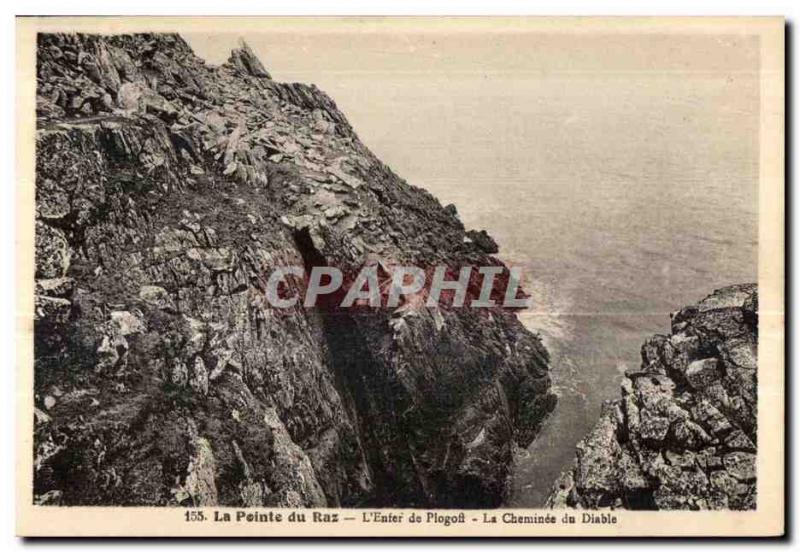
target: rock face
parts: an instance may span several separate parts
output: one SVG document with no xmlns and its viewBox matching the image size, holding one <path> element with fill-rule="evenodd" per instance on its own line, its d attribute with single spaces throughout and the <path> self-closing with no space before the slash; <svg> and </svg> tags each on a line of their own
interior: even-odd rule
<svg viewBox="0 0 800 552">
<path fill-rule="evenodd" d="M 719 289 L 695 306 L 686 307 L 672 315 L 671 336 L 657 335 L 647 340 L 642 349 L 641 370 L 627 373 L 621 388 L 622 399 L 605 404 L 601 418 L 589 435 L 578 444 L 574 466 L 559 478 L 547 502 L 552 508 L 699 509 L 754 509 L 756 505 L 757 384 L 758 300 L 756 284 L 748 284 Z"/>
<path fill-rule="evenodd" d="M 265 298 L 265 279 L 275 266 L 332 265 L 354 273 L 367 264 L 502 265 L 488 253 L 497 249 L 488 234 L 472 241 L 453 210 L 399 178 L 361 143 L 333 100 L 312 85 L 276 83 L 245 44 L 222 67 L 207 66 L 178 35 L 41 35 L 38 39 L 37 102 L 34 492 L 40 504 L 347 506 L 360 505 L 494 507 L 503 499 L 513 446 L 529 444 L 553 405 L 545 347 L 507 311 L 416 307 L 407 303 L 398 309 L 271 308 Z"/>
</svg>

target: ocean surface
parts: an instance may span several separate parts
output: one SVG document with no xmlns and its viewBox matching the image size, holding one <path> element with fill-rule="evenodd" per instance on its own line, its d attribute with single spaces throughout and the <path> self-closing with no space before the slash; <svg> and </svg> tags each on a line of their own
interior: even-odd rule
<svg viewBox="0 0 800 552">
<path fill-rule="evenodd" d="M 729 78 L 710 75 L 564 75 L 517 81 L 500 93 L 482 93 L 481 79 L 465 83 L 449 103 L 430 98 L 431 88 L 398 85 L 387 102 L 415 106 L 403 110 L 394 127 L 375 129 L 351 116 L 364 141 L 402 176 L 434 193 L 444 203 L 454 203 L 467 227 L 486 228 L 500 245 L 503 260 L 523 267 L 535 306 L 521 317 L 527 327 L 541 334 L 550 352 L 558 406 L 540 436 L 518 459 L 513 480 L 512 506 L 541 506 L 558 474 L 574 459 L 575 445 L 596 422 L 603 400 L 618 398 L 622 372 L 640 364 L 640 346 L 650 334 L 669 332 L 669 313 L 698 300 L 724 285 L 757 280 L 757 195 L 758 161 L 757 90 Z"/>
<path fill-rule="evenodd" d="M 399 42 L 396 51 L 364 38 L 342 37 L 340 47 L 353 55 L 312 57 L 315 42 L 285 35 L 262 43 L 248 39 L 278 80 L 314 82 L 334 98 L 363 141 L 401 176 L 456 207 L 466 227 L 485 229 L 499 242 L 501 259 L 522 267 L 535 305 L 521 316 L 526 326 L 542 336 L 552 356 L 552 374 L 559 403 L 538 439 L 517 458 L 510 506 L 541 506 L 556 478 L 574 458 L 575 445 L 595 423 L 603 400 L 618 398 L 622 372 L 640 364 L 640 346 L 650 334 L 668 332 L 670 313 L 726 285 L 757 280 L 758 154 L 758 73 L 709 63 L 704 67 L 687 67 L 706 50 L 721 47 L 720 59 L 739 63 L 752 48 L 715 41 L 688 53 L 661 71 L 653 59 L 668 56 L 675 41 L 663 40 L 663 52 L 646 56 L 647 42 L 622 43 L 614 54 L 616 60 L 630 52 L 648 61 L 636 70 L 599 71 L 589 62 L 579 71 L 548 70 L 548 60 L 539 60 L 537 71 L 520 69 L 520 49 L 510 43 L 516 66 L 506 72 L 474 67 L 468 58 L 441 70 L 434 64 L 440 48 L 434 41 L 424 66 L 413 65 L 413 55 Z M 502 67 L 502 42 L 488 67 Z M 573 59 L 599 54 L 595 49 L 570 53 Z M 476 56 L 492 45 L 476 44 L 472 50 Z M 453 57 L 464 52 L 453 47 Z"/>
</svg>

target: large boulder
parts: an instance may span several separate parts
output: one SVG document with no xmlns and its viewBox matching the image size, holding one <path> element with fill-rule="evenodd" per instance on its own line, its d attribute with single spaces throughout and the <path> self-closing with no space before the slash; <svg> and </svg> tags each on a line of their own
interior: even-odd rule
<svg viewBox="0 0 800 552">
<path fill-rule="evenodd" d="M 672 335 L 649 338 L 642 348 L 642 368 L 628 373 L 622 384 L 622 398 L 607 406 L 595 428 L 578 446 L 574 466 L 563 474 L 553 488 L 547 504 L 552 508 L 689 509 L 724 509 L 751 510 L 756 507 L 756 486 L 757 398 L 756 394 L 757 308 L 757 287 L 750 284 L 720 289 L 696 305 L 683 308 L 672 317 Z M 616 407 L 622 412 L 621 416 L 609 416 Z"/>
</svg>

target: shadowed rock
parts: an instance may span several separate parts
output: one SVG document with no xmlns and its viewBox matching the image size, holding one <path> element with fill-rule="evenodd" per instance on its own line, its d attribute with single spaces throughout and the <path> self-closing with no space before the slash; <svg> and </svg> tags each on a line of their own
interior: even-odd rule
<svg viewBox="0 0 800 552">
<path fill-rule="evenodd" d="M 246 42 L 242 40 L 240 43 L 240 47 L 232 51 L 228 63 L 233 65 L 244 74 L 257 77 L 271 78 L 271 76 Z"/>
</svg>

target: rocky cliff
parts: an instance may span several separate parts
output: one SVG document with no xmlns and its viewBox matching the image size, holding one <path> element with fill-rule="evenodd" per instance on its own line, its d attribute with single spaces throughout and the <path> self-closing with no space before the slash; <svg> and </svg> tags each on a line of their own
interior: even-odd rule
<svg viewBox="0 0 800 552">
<path fill-rule="evenodd" d="M 494 507 L 503 499 L 513 445 L 529 443 L 553 405 L 545 348 L 509 311 L 418 307 L 407 303 L 396 309 L 271 308 L 264 296 L 265 276 L 280 265 L 331 265 L 355 272 L 365 265 L 401 263 L 429 266 L 499 265 L 494 242 L 484 233 L 465 230 L 452 207 L 443 208 L 430 194 L 405 182 L 375 157 L 360 141 L 332 100 L 314 86 L 276 82 L 244 43 L 222 67 L 207 66 L 178 35 L 45 35 L 38 36 L 37 92 L 34 493 L 39 504 L 347 506 L 364 505 Z"/>
<path fill-rule="evenodd" d="M 672 315 L 670 336 L 657 335 L 647 340 L 642 349 L 641 370 L 627 373 L 621 388 L 622 399 L 605 404 L 601 418 L 589 435 L 578 445 L 574 466 L 560 477 L 547 503 L 555 508 L 696 509 L 755 509 L 756 503 L 757 384 L 758 299 L 756 285 L 750 284 L 719 289 L 696 305 L 684 308 Z"/>
</svg>

